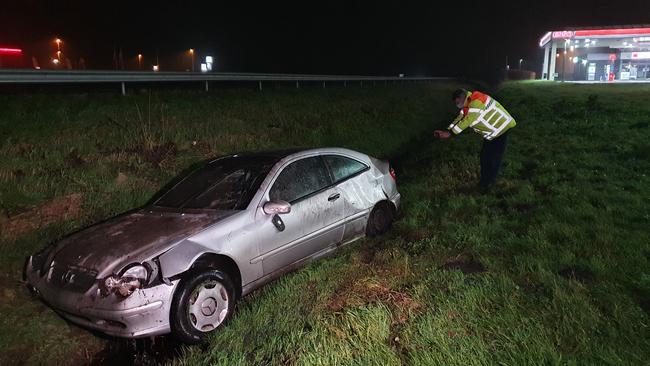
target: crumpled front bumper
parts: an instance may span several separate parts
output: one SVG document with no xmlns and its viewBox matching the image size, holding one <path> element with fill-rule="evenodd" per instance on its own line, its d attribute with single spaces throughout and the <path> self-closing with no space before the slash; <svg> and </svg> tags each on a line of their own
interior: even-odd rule
<svg viewBox="0 0 650 366">
<path fill-rule="evenodd" d="M 98 287 L 96 283 L 83 293 L 54 286 L 49 282 L 47 274 L 42 276 L 33 268 L 31 256 L 26 266 L 26 275 L 28 284 L 43 301 L 63 317 L 74 323 L 109 335 L 130 338 L 135 338 L 166 334 L 170 332 L 170 324 L 169 320 L 171 305 L 171 300 L 175 289 L 178 284 L 178 280 L 172 281 L 171 285 L 163 284 L 148 288 L 137 290 L 126 299 L 114 294 L 102 298 Z"/>
</svg>

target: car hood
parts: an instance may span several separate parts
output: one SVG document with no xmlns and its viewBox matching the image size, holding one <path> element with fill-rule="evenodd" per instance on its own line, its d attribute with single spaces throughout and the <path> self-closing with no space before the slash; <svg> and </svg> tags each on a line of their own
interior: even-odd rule
<svg viewBox="0 0 650 366">
<path fill-rule="evenodd" d="M 237 211 L 221 211 L 185 214 L 143 210 L 118 216 L 107 221 L 82 230 L 66 238 L 57 244 L 52 254 L 52 258 L 56 263 L 71 266 L 80 267 L 97 272 L 101 276 L 120 270 L 123 266 L 135 262 L 140 262 L 167 250 L 180 241 L 235 213 Z"/>
</svg>

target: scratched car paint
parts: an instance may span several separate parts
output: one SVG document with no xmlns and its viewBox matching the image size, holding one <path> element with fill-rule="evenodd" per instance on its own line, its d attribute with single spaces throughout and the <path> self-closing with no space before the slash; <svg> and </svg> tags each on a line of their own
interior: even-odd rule
<svg viewBox="0 0 650 366">
<path fill-rule="evenodd" d="M 246 153 L 217 158 L 191 173 L 150 205 L 79 231 L 28 259 L 26 270 L 27 281 L 36 294 L 62 316 L 75 323 L 110 335 L 133 338 L 173 333 L 184 342 L 198 343 L 232 316 L 235 300 L 282 274 L 297 268 L 365 235 L 379 235 L 388 229 L 400 203 L 394 172 L 388 163 L 351 150 L 339 148 L 316 149 L 273 152 Z"/>
</svg>

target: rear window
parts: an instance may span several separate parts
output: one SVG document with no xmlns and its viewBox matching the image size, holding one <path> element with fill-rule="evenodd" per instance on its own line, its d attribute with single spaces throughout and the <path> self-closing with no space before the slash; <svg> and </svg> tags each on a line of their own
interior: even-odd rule
<svg viewBox="0 0 650 366">
<path fill-rule="evenodd" d="M 326 155 L 324 159 L 332 174 L 335 182 L 341 181 L 367 169 L 368 166 L 354 159 L 342 156 L 336 155 Z"/>
</svg>

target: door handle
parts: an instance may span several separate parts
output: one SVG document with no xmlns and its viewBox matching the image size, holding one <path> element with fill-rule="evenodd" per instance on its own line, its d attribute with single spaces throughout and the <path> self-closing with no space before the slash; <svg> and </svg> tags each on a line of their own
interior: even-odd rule
<svg viewBox="0 0 650 366">
<path fill-rule="evenodd" d="M 335 201 L 340 198 L 340 194 L 338 193 L 334 193 L 336 194 L 333 194 L 328 197 L 328 201 L 332 202 Z"/>
</svg>

